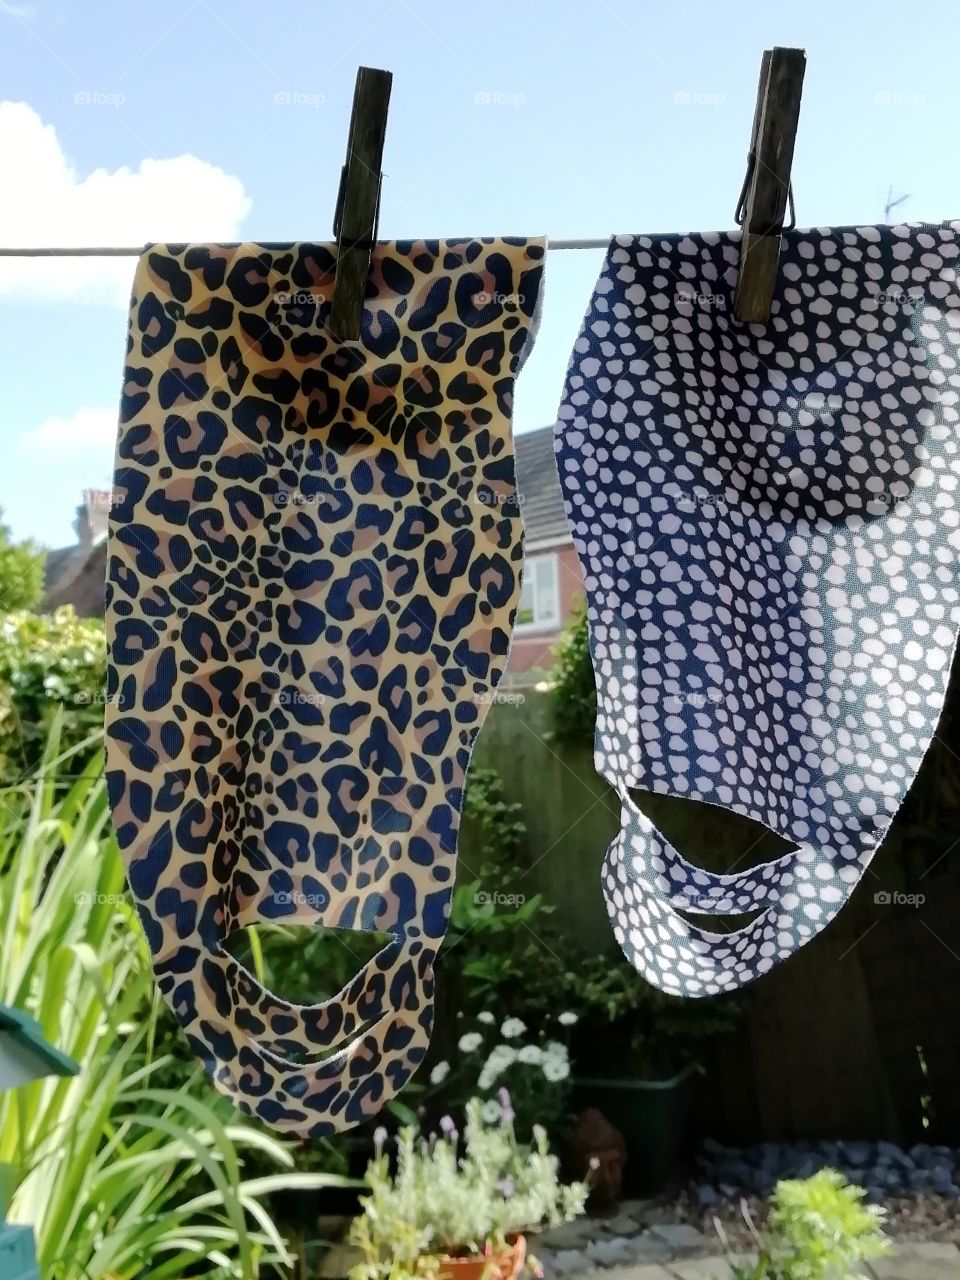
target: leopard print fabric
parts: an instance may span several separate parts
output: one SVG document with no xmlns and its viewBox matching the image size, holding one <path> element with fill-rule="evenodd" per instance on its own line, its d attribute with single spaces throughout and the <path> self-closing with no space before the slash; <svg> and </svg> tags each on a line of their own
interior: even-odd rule
<svg viewBox="0 0 960 1280">
<path fill-rule="evenodd" d="M 399 1091 L 424 1057 L 432 1026 L 434 961 L 450 911 L 462 794 L 471 748 L 507 659 L 520 584 L 522 525 L 515 493 L 511 416 L 514 379 L 533 336 L 545 245 L 542 241 L 468 239 L 380 244 L 374 253 L 360 341 L 339 343 L 327 331 L 336 249 L 321 244 L 153 246 L 141 256 L 133 288 L 109 545 L 107 620 L 111 659 L 107 703 L 108 784 L 115 826 L 161 991 L 214 1080 L 243 1109 L 285 1132 L 317 1137 L 358 1124 Z M 392 939 L 335 997 L 314 1005 L 296 1005 L 265 989 L 222 945 L 230 932 L 266 920 L 389 933 Z"/>
</svg>

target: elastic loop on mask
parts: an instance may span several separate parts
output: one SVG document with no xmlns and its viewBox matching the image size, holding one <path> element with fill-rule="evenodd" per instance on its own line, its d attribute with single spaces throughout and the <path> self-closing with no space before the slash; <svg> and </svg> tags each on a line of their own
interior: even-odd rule
<svg viewBox="0 0 960 1280">
<path fill-rule="evenodd" d="M 300 1064 L 284 1061 L 244 1035 L 229 1062 L 212 1055 L 209 1046 L 191 1034 L 191 1044 L 220 1088 L 246 1113 L 269 1122 L 277 1130 L 315 1139 L 348 1129 L 368 1119 L 400 1091 L 423 1060 L 429 1044 L 433 1008 L 432 999 L 411 1015 L 390 1011 L 334 1055 L 323 1061 Z"/>
<path fill-rule="evenodd" d="M 244 1028 L 260 1027 L 252 1037 L 261 1045 L 282 1058 L 297 1052 L 318 1052 L 354 1034 L 363 1027 L 380 1018 L 391 1005 L 389 998 L 390 981 L 404 950 L 403 939 L 395 938 L 378 951 L 337 994 L 315 1004 L 302 1004 L 289 1001 L 266 988 L 234 957 L 222 949 L 209 951 L 207 963 L 217 967 L 223 975 L 226 989 L 234 999 L 235 1016 Z"/>
<path fill-rule="evenodd" d="M 615 935 L 627 958 L 649 982 L 665 992 L 692 997 L 708 996 L 743 987 L 791 955 L 827 925 L 845 903 L 857 882 L 846 883 L 835 873 L 828 879 L 819 878 L 795 853 L 793 873 L 776 890 L 765 884 L 757 884 L 755 898 L 740 897 L 740 912 L 759 911 L 758 916 L 742 927 L 726 933 L 713 933 L 684 918 L 681 910 L 699 910 L 689 898 L 671 887 L 658 869 L 681 857 L 641 813 L 638 824 L 620 833 L 607 852 L 602 873 L 604 896 Z"/>
</svg>

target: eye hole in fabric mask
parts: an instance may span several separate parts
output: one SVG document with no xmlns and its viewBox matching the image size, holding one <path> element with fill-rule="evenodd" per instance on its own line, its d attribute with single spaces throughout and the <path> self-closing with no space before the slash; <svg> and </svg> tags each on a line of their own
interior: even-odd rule
<svg viewBox="0 0 960 1280">
<path fill-rule="evenodd" d="M 627 793 L 631 802 L 650 819 L 677 852 L 690 863 L 709 872 L 726 875 L 774 861 L 796 848 L 794 844 L 763 824 L 741 814 L 692 798 L 630 788 Z"/>
</svg>

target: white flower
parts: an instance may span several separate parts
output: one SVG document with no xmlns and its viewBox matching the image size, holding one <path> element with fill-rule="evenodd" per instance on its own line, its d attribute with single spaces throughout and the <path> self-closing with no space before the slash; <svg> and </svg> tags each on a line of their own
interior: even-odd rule
<svg viewBox="0 0 960 1280">
<path fill-rule="evenodd" d="M 569 1011 L 565 1011 L 559 1015 L 558 1021 L 561 1026 L 572 1026 L 576 1024 L 578 1020 L 578 1016 L 574 1013 Z"/>
<path fill-rule="evenodd" d="M 501 1107 L 499 1102 L 493 1098 L 483 1103 L 481 1111 L 481 1116 L 485 1123 L 492 1124 L 499 1122 L 501 1118 Z"/>
<path fill-rule="evenodd" d="M 506 1068 L 510 1066 L 516 1060 L 517 1054 L 511 1045 L 502 1044 L 495 1047 L 491 1052 L 478 1078 L 478 1085 L 482 1091 L 489 1089 Z"/>
<path fill-rule="evenodd" d="M 554 1041 L 548 1041 L 543 1051 L 546 1058 L 568 1062 L 568 1053 L 565 1045 L 560 1042 Z"/>
<path fill-rule="evenodd" d="M 476 1032 L 471 1032 L 462 1036 L 458 1043 L 459 1050 L 465 1053 L 470 1053 L 479 1048 L 482 1043 L 482 1037 L 480 1033 Z"/>
<path fill-rule="evenodd" d="M 445 1080 L 449 1073 L 450 1069 L 450 1064 L 444 1060 L 435 1065 L 430 1074 L 430 1082 L 433 1084 L 440 1084 Z"/>
<path fill-rule="evenodd" d="M 481 1023 L 489 1025 L 495 1023 L 495 1017 L 490 1011 L 483 1011 L 477 1015 L 477 1021 Z"/>
<path fill-rule="evenodd" d="M 569 1066 L 567 1062 L 556 1057 L 548 1057 L 544 1059 L 542 1066 L 544 1077 L 551 1082 L 559 1082 L 565 1080 L 569 1075 Z"/>
<path fill-rule="evenodd" d="M 540 1065 L 544 1056 L 540 1048 L 536 1045 L 525 1045 L 519 1051 L 517 1055 L 517 1060 L 526 1065 Z"/>
<path fill-rule="evenodd" d="M 526 1025 L 518 1018 L 509 1018 L 502 1024 L 501 1031 L 502 1035 L 509 1039 L 518 1037 L 526 1031 Z"/>
</svg>

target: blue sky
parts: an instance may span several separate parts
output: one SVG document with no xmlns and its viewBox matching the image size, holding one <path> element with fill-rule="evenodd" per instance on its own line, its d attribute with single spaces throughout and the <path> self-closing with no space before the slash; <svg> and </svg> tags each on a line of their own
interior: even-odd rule
<svg viewBox="0 0 960 1280">
<path fill-rule="evenodd" d="M 381 231 L 383 238 L 503 233 L 595 238 L 617 232 L 729 229 L 743 173 L 761 52 L 773 43 L 806 47 L 808 64 L 794 170 L 799 225 L 881 222 L 889 186 L 910 196 L 894 217 L 934 221 L 960 216 L 960 78 L 956 73 L 960 13 L 953 2 L 789 3 L 614 0 L 492 0 L 470 5 L 434 0 L 377 0 L 340 6 L 318 0 L 167 0 L 166 4 L 0 0 L 0 181 L 0 244 L 140 243 L 148 239 L 325 239 L 329 234 L 357 64 L 391 68 L 395 76 L 385 155 Z M 55 546 L 73 541 L 71 521 L 83 487 L 109 485 L 132 259 L 118 262 L 0 263 L 0 505 L 15 534 Z M 520 432 L 553 422 L 568 356 L 603 255 L 597 252 L 557 252 L 548 257 L 541 336 L 517 387 L 516 427 Z"/>
</svg>

